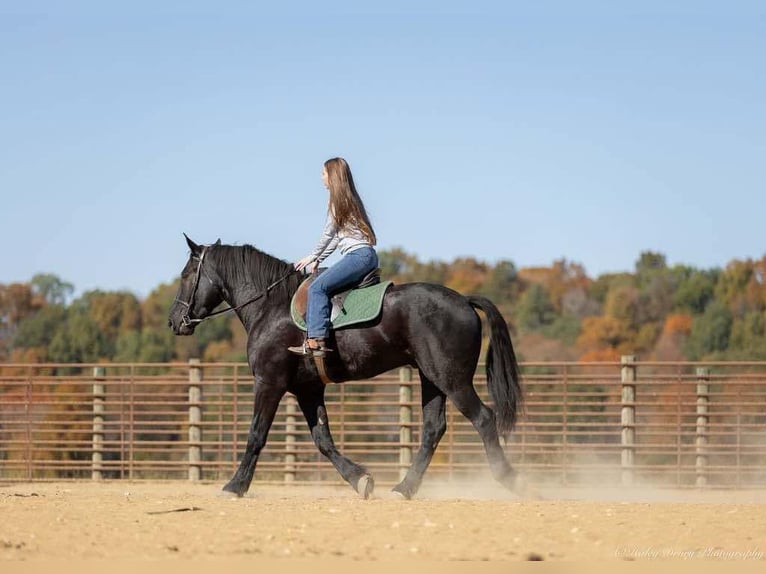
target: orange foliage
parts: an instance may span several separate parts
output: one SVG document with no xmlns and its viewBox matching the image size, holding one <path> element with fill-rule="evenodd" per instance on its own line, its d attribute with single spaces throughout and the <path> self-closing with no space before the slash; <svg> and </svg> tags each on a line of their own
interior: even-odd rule
<svg viewBox="0 0 766 574">
<path fill-rule="evenodd" d="M 581 362 L 612 362 L 619 361 L 621 353 L 613 348 L 601 348 L 588 351 L 581 355 L 578 360 Z"/>
<path fill-rule="evenodd" d="M 629 337 L 626 327 L 623 323 L 614 317 L 604 316 L 591 316 L 583 319 L 581 329 L 581 333 L 577 339 L 577 346 L 585 351 L 605 348 L 607 347 L 616 348 Z"/>
<path fill-rule="evenodd" d="M 488 272 L 487 265 L 472 258 L 459 258 L 454 261 L 452 265 L 446 281 L 446 286 L 460 293 L 467 294 L 476 293 L 479 289 L 486 279 Z"/>
<path fill-rule="evenodd" d="M 207 344 L 203 354 L 203 360 L 206 362 L 224 362 L 230 359 L 231 355 L 235 352 L 230 343 L 231 342 L 223 340 L 225 341 L 213 341 Z"/>
<path fill-rule="evenodd" d="M 46 349 L 42 347 L 35 347 L 33 348 L 21 348 L 13 349 L 10 353 L 8 362 L 13 363 L 36 363 L 45 362 L 47 355 Z"/>
<path fill-rule="evenodd" d="M 544 286 L 550 295 L 551 301 L 557 313 L 561 313 L 564 296 L 570 291 L 576 289 L 586 290 L 591 281 L 588 277 L 582 265 L 570 262 L 565 259 L 553 261 L 552 267 L 531 267 L 520 269 L 518 275 L 523 282 L 529 284 L 540 284 Z"/>
<path fill-rule="evenodd" d="M 528 267 L 519 269 L 518 276 L 524 283 L 538 283 L 546 285 L 552 272 L 551 268 L 545 267 Z"/>
<path fill-rule="evenodd" d="M 693 320 L 691 315 L 685 314 L 669 314 L 665 320 L 662 334 L 665 336 L 669 336 L 677 333 L 688 336 L 691 331 L 692 323 Z"/>
<path fill-rule="evenodd" d="M 525 361 L 571 361 L 576 359 L 576 355 L 573 352 L 566 344 L 559 340 L 548 338 L 539 333 L 528 333 L 514 340 L 514 344 L 517 355 L 523 356 Z"/>
</svg>

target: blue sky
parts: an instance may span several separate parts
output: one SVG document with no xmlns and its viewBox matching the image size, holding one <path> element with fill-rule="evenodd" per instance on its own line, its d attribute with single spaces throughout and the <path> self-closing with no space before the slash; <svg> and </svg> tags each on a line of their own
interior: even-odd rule
<svg viewBox="0 0 766 574">
<path fill-rule="evenodd" d="M 546 265 L 561 257 L 583 264 L 590 276 L 632 268 L 642 250 L 661 251 L 671 262 L 707 268 L 766 253 L 766 113 L 766 4 L 760 2 L 652 1 L 634 2 L 391 2 L 0 2 L 0 242 L 0 283 L 28 280 L 37 272 L 55 273 L 81 291 L 128 289 L 141 296 L 178 275 L 188 253 L 181 232 L 200 242 L 250 243 L 282 259 L 296 260 L 310 251 L 321 231 L 327 202 L 319 175 L 325 158 L 346 156 L 384 249 L 399 246 L 425 260 L 471 256 L 490 262 L 510 258 L 517 266 Z"/>
</svg>

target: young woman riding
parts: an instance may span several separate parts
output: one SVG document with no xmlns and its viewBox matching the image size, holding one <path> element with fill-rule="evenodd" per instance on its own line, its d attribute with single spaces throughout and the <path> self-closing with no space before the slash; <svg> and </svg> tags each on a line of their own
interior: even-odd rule
<svg viewBox="0 0 766 574">
<path fill-rule="evenodd" d="M 330 351 L 326 344 L 330 331 L 331 295 L 356 284 L 370 272 L 378 267 L 378 258 L 375 249 L 376 237 L 362 201 L 355 187 L 350 167 L 344 158 L 337 157 L 325 161 L 322 173 L 322 180 L 329 193 L 327 216 L 325 227 L 320 239 L 311 253 L 294 264 L 296 270 L 305 269 L 309 274 L 338 248 L 342 258 L 314 279 L 309 288 L 306 318 L 307 328 L 307 339 L 301 347 L 288 347 L 291 352 L 303 355 Z"/>
</svg>

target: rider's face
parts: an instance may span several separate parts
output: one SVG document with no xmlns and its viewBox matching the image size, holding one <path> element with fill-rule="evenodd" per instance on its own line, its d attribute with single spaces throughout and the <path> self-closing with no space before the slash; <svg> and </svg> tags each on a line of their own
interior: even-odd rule
<svg viewBox="0 0 766 574">
<path fill-rule="evenodd" d="M 323 167 L 322 174 L 322 181 L 325 187 L 325 188 L 329 189 L 329 178 L 328 173 L 326 167 Z"/>
</svg>

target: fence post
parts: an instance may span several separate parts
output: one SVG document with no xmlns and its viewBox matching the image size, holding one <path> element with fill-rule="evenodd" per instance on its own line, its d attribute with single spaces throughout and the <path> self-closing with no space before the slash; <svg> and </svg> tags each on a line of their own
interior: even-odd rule
<svg viewBox="0 0 766 574">
<path fill-rule="evenodd" d="M 105 367 L 93 367 L 93 374 L 94 379 L 92 391 L 92 409 L 93 413 L 92 430 L 92 480 L 96 481 L 103 479 L 103 452 L 104 432 L 105 390 L 104 377 L 105 379 Z"/>
<path fill-rule="evenodd" d="M 635 363 L 637 359 L 635 355 L 622 355 L 621 360 L 621 443 L 622 448 L 621 455 L 621 484 L 628 486 L 633 484 L 634 474 L 635 444 L 635 431 L 636 367 Z"/>
<path fill-rule="evenodd" d="M 710 369 L 705 367 L 698 367 L 696 370 L 697 381 L 696 430 L 695 447 L 696 455 L 695 467 L 696 473 L 696 487 L 703 487 L 707 485 L 707 468 L 708 456 L 707 452 L 708 440 L 708 426 L 709 418 L 708 414 L 709 398 L 709 385 Z"/>
<path fill-rule="evenodd" d="M 201 441 L 202 437 L 201 430 L 202 415 L 201 411 L 202 399 L 202 390 L 201 386 L 202 378 L 202 369 L 200 365 L 200 359 L 194 358 L 189 359 L 189 388 L 188 392 L 189 416 L 189 428 L 188 437 L 189 441 L 188 454 L 188 478 L 192 481 L 197 481 L 201 479 Z"/>
<path fill-rule="evenodd" d="M 400 435 L 399 466 L 400 466 L 399 476 L 400 480 L 404 479 L 407 471 L 412 462 L 412 448 L 411 444 L 412 440 L 412 409 L 411 405 L 412 397 L 412 369 L 409 367 L 401 367 L 399 373 L 399 379 L 400 383 L 399 392 L 400 414 L 399 413 Z"/>
<path fill-rule="evenodd" d="M 296 438 L 296 423 L 297 403 L 295 396 L 291 394 L 286 394 L 286 414 L 285 457 L 285 464 L 284 483 L 291 483 L 295 481 L 296 475 L 296 452 L 295 448 Z"/>
</svg>

